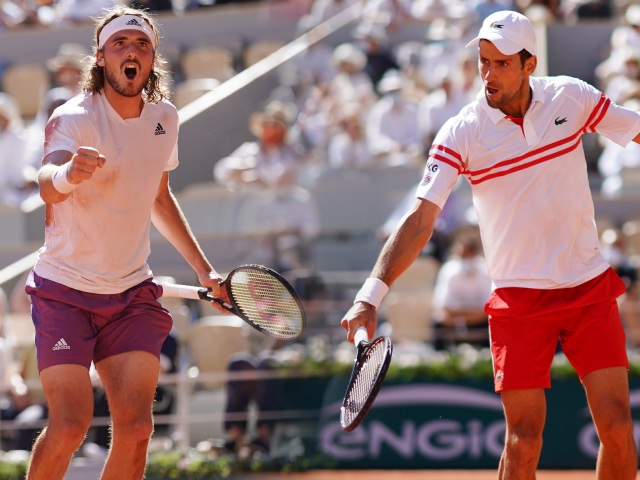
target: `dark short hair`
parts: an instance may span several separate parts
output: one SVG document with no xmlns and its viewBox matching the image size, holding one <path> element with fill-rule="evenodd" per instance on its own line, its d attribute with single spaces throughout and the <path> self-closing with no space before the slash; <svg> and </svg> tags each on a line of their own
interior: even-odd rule
<svg viewBox="0 0 640 480">
<path fill-rule="evenodd" d="M 518 54 L 521 60 L 522 66 L 524 67 L 525 62 L 530 58 L 534 57 L 533 56 L 530 52 L 525 49 L 522 49 Z"/>
</svg>

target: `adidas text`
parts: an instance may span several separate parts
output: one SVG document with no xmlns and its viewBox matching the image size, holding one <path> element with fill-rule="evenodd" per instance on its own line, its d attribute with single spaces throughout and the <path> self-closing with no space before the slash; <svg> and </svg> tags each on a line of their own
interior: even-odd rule
<svg viewBox="0 0 640 480">
<path fill-rule="evenodd" d="M 65 338 L 61 338 L 54 346 L 52 350 L 56 351 L 57 350 L 67 350 L 71 348 L 66 342 L 64 339 Z"/>
<path fill-rule="evenodd" d="M 154 134 L 157 135 L 162 135 L 166 134 L 165 130 L 164 129 L 160 123 L 158 123 L 155 130 Z"/>
</svg>

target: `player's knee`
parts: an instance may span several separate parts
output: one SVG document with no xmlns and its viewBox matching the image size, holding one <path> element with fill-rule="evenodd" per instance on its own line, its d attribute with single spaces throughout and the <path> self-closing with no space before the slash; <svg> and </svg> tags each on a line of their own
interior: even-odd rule
<svg viewBox="0 0 640 480">
<path fill-rule="evenodd" d="M 56 445 L 61 451 L 75 451 L 81 445 L 85 438 L 91 421 L 83 421 L 79 419 L 57 422 L 50 422 L 47 428 L 47 434 L 51 436 L 54 440 L 52 443 Z"/>
<path fill-rule="evenodd" d="M 509 450 L 516 451 L 520 454 L 533 457 L 537 456 L 541 449 L 543 440 L 542 435 L 542 431 L 536 428 L 519 426 L 509 428 L 506 438 L 506 446 Z"/>
<path fill-rule="evenodd" d="M 598 423 L 597 428 L 598 434 L 600 441 L 604 446 L 620 451 L 628 444 L 628 439 L 633 437 L 633 426 L 630 417 L 624 413 L 619 415 L 612 415 L 603 420 Z"/>
<path fill-rule="evenodd" d="M 122 424 L 113 426 L 115 432 L 122 432 L 125 437 L 130 441 L 139 442 L 144 442 L 148 441 L 152 434 L 154 429 L 153 420 L 150 418 L 145 417 L 143 418 L 137 418 Z"/>
</svg>

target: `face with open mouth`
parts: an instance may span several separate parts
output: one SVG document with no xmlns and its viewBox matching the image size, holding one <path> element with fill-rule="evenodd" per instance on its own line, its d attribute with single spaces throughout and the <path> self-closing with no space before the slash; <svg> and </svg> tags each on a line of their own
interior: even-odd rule
<svg viewBox="0 0 640 480">
<path fill-rule="evenodd" d="M 115 34 L 106 42 L 102 53 L 102 57 L 98 59 L 98 64 L 104 67 L 106 83 L 116 92 L 127 97 L 135 97 L 141 94 L 149 79 L 153 63 L 153 49 L 149 38 L 142 32 L 135 30 L 124 30 Z"/>
<path fill-rule="evenodd" d="M 479 49 L 479 71 L 483 81 L 485 97 L 490 107 L 502 110 L 506 114 L 517 116 L 523 116 L 522 103 L 527 103 L 528 99 L 529 85 L 528 76 L 520 58 L 519 54 L 509 55 L 502 54 L 493 43 L 481 39 Z"/>
</svg>

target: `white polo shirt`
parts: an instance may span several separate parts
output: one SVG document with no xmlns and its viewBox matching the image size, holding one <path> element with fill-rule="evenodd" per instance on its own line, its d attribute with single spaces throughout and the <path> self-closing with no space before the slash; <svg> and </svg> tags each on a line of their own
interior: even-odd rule
<svg viewBox="0 0 640 480">
<path fill-rule="evenodd" d="M 92 178 L 78 185 L 67 199 L 59 203 L 46 205 L 45 243 L 40 250 L 35 269 L 38 275 L 81 291 L 106 294 L 120 293 L 150 277 L 152 273 L 146 261 L 150 252 L 150 238 L 151 213 L 163 172 L 178 166 L 178 116 L 175 106 L 163 100 L 157 104 L 146 103 L 139 117 L 125 120 L 113 109 L 103 94 L 86 94 L 82 93 L 55 110 L 46 127 L 44 155 L 61 150 L 74 153 L 81 146 L 93 147 L 106 157 L 105 166 L 96 170 Z"/>
<path fill-rule="evenodd" d="M 601 253 L 581 136 L 585 133 L 596 132 L 624 147 L 640 132 L 640 114 L 623 108 L 613 103 L 603 94 L 585 82 L 568 77 L 531 77 L 532 102 L 525 116 L 522 128 L 508 118 L 500 110 L 489 107 L 483 92 L 457 115 L 449 120 L 438 133 L 431 148 L 424 176 L 417 190 L 417 197 L 429 200 L 442 208 L 459 175 L 464 175 L 470 181 L 489 272 L 495 287 L 519 287 L 552 289 L 576 286 L 590 280 L 606 270 L 608 266 Z"/>
</svg>

